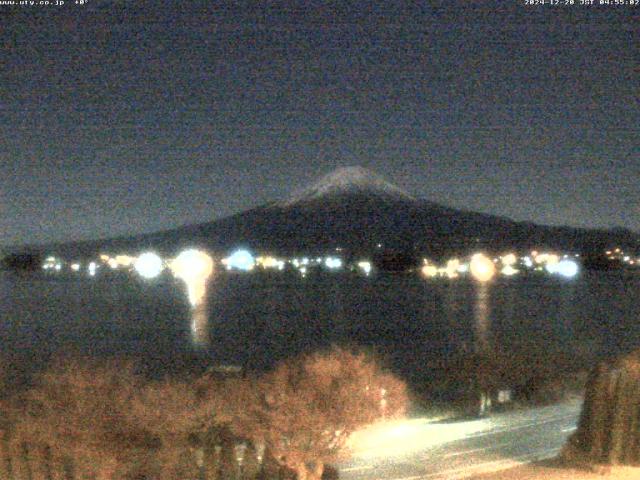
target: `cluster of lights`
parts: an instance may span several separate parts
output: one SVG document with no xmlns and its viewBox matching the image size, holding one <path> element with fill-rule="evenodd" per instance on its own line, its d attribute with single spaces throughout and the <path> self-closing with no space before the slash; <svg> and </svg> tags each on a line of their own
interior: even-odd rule
<svg viewBox="0 0 640 480">
<path fill-rule="evenodd" d="M 454 258 L 447 261 L 444 267 L 439 267 L 431 263 L 426 259 L 423 260 L 423 265 L 421 271 L 422 275 L 429 278 L 441 276 L 452 279 L 458 278 L 462 274 L 466 273 L 469 268 L 469 264 L 461 263 L 459 259 Z"/>
<path fill-rule="evenodd" d="M 272 269 L 276 269 L 282 271 L 285 265 L 285 261 L 272 256 L 258 256 L 255 260 L 256 266 L 261 268 L 265 270 Z"/>
<path fill-rule="evenodd" d="M 318 258 L 312 259 L 308 257 L 304 257 L 300 258 L 293 258 L 287 262 L 292 265 L 294 269 L 297 269 L 302 277 L 305 278 L 308 272 L 310 267 L 316 267 L 321 264 L 323 258 Z"/>
<path fill-rule="evenodd" d="M 114 257 L 110 257 L 107 255 L 101 255 L 100 257 L 103 262 L 108 265 L 111 269 L 115 270 L 121 268 L 129 268 L 133 266 L 137 259 L 133 257 L 126 255 L 118 255 Z"/>
<path fill-rule="evenodd" d="M 165 262 L 160 256 L 153 252 L 146 252 L 137 257 L 119 256 L 112 258 L 106 255 L 102 256 L 100 260 L 109 265 L 115 260 L 118 265 L 132 266 L 135 271 L 142 277 L 146 279 L 153 279 L 160 275 L 167 266 L 176 277 L 186 282 L 190 304 L 195 307 L 203 301 L 206 290 L 206 284 L 213 271 L 214 262 L 206 253 L 192 249 L 184 251 L 173 260 Z M 285 261 L 272 256 L 261 256 L 255 257 L 249 250 L 240 249 L 220 261 L 228 270 L 235 270 L 248 272 L 255 268 L 284 270 Z M 342 258 L 334 256 L 311 258 L 305 257 L 292 259 L 287 262 L 296 268 L 304 278 L 310 267 L 324 267 L 330 270 L 342 269 L 344 265 Z M 372 270 L 372 265 L 370 261 L 362 260 L 355 263 L 355 268 L 368 276 Z"/>
<path fill-rule="evenodd" d="M 283 271 L 289 264 L 304 277 L 312 269 L 324 269 L 330 271 L 338 271 L 347 267 L 343 259 L 335 255 L 312 257 L 297 257 L 288 259 L 280 258 L 270 255 L 256 256 L 246 249 L 239 249 L 220 261 L 227 271 L 251 272 L 256 269 Z M 85 264 L 85 270 L 80 262 L 70 263 L 69 267 L 71 271 L 77 273 L 86 271 L 91 276 L 95 276 L 100 268 L 133 272 L 146 279 L 153 279 L 157 277 L 168 267 L 172 269 L 173 261 L 164 259 L 155 252 L 149 251 L 136 256 L 122 254 L 114 255 L 102 253 L 94 260 Z M 372 262 L 364 258 L 347 266 L 352 271 L 356 271 L 366 276 L 370 275 L 373 270 Z M 49 256 L 44 262 L 43 269 L 54 272 L 59 272 L 65 264 L 54 256 Z"/>
<path fill-rule="evenodd" d="M 42 267 L 45 271 L 49 271 L 60 272 L 62 268 L 63 264 L 62 261 L 54 256 L 48 256 L 45 260 L 43 265 Z"/>
<path fill-rule="evenodd" d="M 497 257 L 491 258 L 481 253 L 474 254 L 468 261 L 462 261 L 457 258 L 450 259 L 442 266 L 434 265 L 425 258 L 421 271 L 422 275 L 427 278 L 442 277 L 454 279 L 469 273 L 477 280 L 481 282 L 487 282 L 497 275 L 508 277 L 520 274 L 524 270 L 545 272 L 566 277 L 572 277 L 578 274 L 579 268 L 578 264 L 568 253 L 562 256 L 549 252 L 539 252 L 535 250 L 521 257 L 512 252 Z"/>
<path fill-rule="evenodd" d="M 158 277 L 167 266 L 174 276 L 182 281 L 186 284 L 189 303 L 195 308 L 202 304 L 206 296 L 206 289 L 207 283 L 213 272 L 214 268 L 214 261 L 207 253 L 196 249 L 188 249 L 183 251 L 174 259 L 165 262 L 160 256 L 153 252 L 147 252 L 140 255 L 136 258 L 131 258 L 131 263 L 136 272 L 145 279 L 152 279 Z"/>
<path fill-rule="evenodd" d="M 497 275 L 510 277 L 525 271 L 544 272 L 565 277 L 574 277 L 579 271 L 579 267 L 572 256 L 534 250 L 520 257 L 514 253 L 508 253 L 494 258 L 478 253 L 465 260 L 454 258 L 449 259 L 441 266 L 433 264 L 425 259 L 421 271 L 424 277 L 442 277 L 453 279 L 469 274 L 475 279 L 481 282 L 487 282 Z M 87 273 L 94 277 L 101 266 L 117 269 L 132 270 L 145 279 L 152 279 L 158 276 L 168 267 L 176 277 L 182 279 L 188 284 L 195 282 L 194 278 L 208 278 L 213 270 L 213 262 L 207 254 L 192 249 L 182 252 L 176 259 L 165 261 L 155 252 L 146 252 L 136 256 L 122 254 L 114 256 L 101 254 L 98 261 L 88 262 L 86 269 Z M 227 270 L 249 272 L 255 269 L 266 270 L 272 269 L 282 271 L 288 263 L 304 277 L 312 269 L 341 270 L 347 267 L 351 270 L 369 276 L 373 270 L 372 263 L 364 258 L 346 266 L 343 259 L 334 255 L 323 257 L 300 257 L 284 259 L 269 255 L 255 256 L 247 249 L 239 249 L 221 261 Z M 53 255 L 45 259 L 43 269 L 55 272 L 62 270 L 64 263 Z M 607 251 L 608 257 L 619 258 L 630 264 L 637 263 L 619 248 Z M 188 286 L 190 302 L 195 303 L 200 295 L 196 289 Z M 70 271 L 81 273 L 83 266 L 78 262 L 69 264 Z"/>
<path fill-rule="evenodd" d="M 534 256 L 535 263 L 546 266 L 551 266 L 559 264 L 559 257 L 557 254 L 549 253 L 540 253 Z"/>
<path fill-rule="evenodd" d="M 288 264 L 292 269 L 298 271 L 303 278 L 311 271 L 314 270 L 324 269 L 330 271 L 336 271 L 344 269 L 346 266 L 344 260 L 338 256 L 334 255 L 314 257 L 305 256 L 286 259 L 277 257 L 270 255 L 264 255 L 254 256 L 250 251 L 243 249 L 235 251 L 229 256 L 220 261 L 228 271 L 250 272 L 256 269 L 265 271 L 272 270 L 283 271 Z M 370 275 L 373 270 L 372 264 L 369 260 L 363 259 L 348 266 L 353 271 L 360 272 L 366 276 Z"/>
<path fill-rule="evenodd" d="M 46 272 L 57 273 L 55 274 L 62 273 L 65 268 L 76 274 L 82 272 L 82 267 L 81 263 L 77 262 L 70 263 L 68 264 L 61 259 L 51 255 L 46 257 L 42 267 Z M 95 276 L 99 265 L 95 262 L 88 263 L 86 271 L 89 276 Z"/>
<path fill-rule="evenodd" d="M 100 268 L 104 266 L 114 270 L 124 268 L 128 270 L 134 269 L 144 276 L 151 278 L 155 276 L 150 269 L 149 262 L 151 258 L 148 253 L 140 257 L 133 257 L 126 255 L 118 255 L 114 257 L 106 254 L 100 254 L 96 259 L 86 262 L 86 269 L 81 262 L 75 261 L 68 263 L 68 269 L 72 272 L 77 274 L 85 271 L 90 276 L 95 276 Z M 50 256 L 45 259 L 42 269 L 57 272 L 61 272 L 65 265 L 63 261 L 53 256 Z"/>
<path fill-rule="evenodd" d="M 294 268 L 299 269 L 305 268 L 311 266 L 317 266 L 322 262 L 322 258 L 311 259 L 308 257 L 304 257 L 300 258 L 294 258 L 288 261 Z"/>
<path fill-rule="evenodd" d="M 606 255 L 609 260 L 618 261 L 625 264 L 632 266 L 640 266 L 640 257 L 635 257 L 627 253 L 620 247 L 615 247 L 617 248 L 605 251 Z"/>
<path fill-rule="evenodd" d="M 462 262 L 457 258 L 449 259 L 446 263 L 444 267 L 439 267 L 424 259 L 424 263 L 421 272 L 423 276 L 428 278 L 441 277 L 445 277 L 450 279 L 454 279 L 458 278 L 462 275 L 469 273 L 477 280 L 483 282 L 490 280 L 495 274 L 495 269 L 494 262 L 483 254 L 477 253 L 471 257 L 470 262 Z"/>
<path fill-rule="evenodd" d="M 576 261 L 570 258 L 570 256 L 566 254 L 561 257 L 554 253 L 544 252 L 540 253 L 535 250 L 531 252 L 530 260 L 528 263 L 532 264 L 530 268 L 532 268 L 536 271 L 545 271 L 550 274 L 555 275 L 559 275 L 563 277 L 570 278 L 575 277 L 579 271 L 579 267 Z M 578 257 L 578 255 L 574 255 L 574 257 Z"/>
<path fill-rule="evenodd" d="M 100 263 L 92 262 L 96 263 L 96 267 L 92 267 L 92 271 L 99 267 L 100 264 L 104 266 L 108 266 L 112 270 L 116 270 L 121 269 L 130 270 L 135 267 L 134 264 L 137 258 L 126 255 L 117 255 L 113 257 L 107 254 L 100 254 L 99 257 Z M 72 267 L 73 271 L 77 271 L 76 269 Z"/>
</svg>

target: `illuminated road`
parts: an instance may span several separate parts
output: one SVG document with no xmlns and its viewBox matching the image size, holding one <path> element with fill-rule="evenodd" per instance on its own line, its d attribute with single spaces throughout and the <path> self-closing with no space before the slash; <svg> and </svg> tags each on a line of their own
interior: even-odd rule
<svg viewBox="0 0 640 480">
<path fill-rule="evenodd" d="M 497 471 L 557 455 L 569 436 L 575 429 L 581 404 L 578 400 L 555 405 L 493 415 L 486 419 L 445 423 L 431 423 L 423 419 L 410 420 L 392 425 L 373 427 L 365 432 L 360 432 L 353 440 L 354 455 L 351 461 L 340 465 L 340 478 L 347 480 L 450 480 L 466 478 L 476 474 Z"/>
</svg>

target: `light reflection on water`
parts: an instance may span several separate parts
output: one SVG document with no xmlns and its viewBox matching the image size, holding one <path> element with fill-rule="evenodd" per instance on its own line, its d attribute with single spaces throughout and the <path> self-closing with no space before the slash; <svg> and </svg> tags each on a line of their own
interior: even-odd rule
<svg viewBox="0 0 640 480">
<path fill-rule="evenodd" d="M 626 350 L 640 344 L 639 302 L 637 294 L 640 278 L 607 274 L 586 274 L 574 281 L 541 278 L 499 279 L 483 287 L 466 280 L 431 282 L 410 275 L 351 277 L 338 275 L 298 277 L 247 275 L 216 275 L 209 285 L 207 299 L 201 308 L 191 309 L 180 282 L 167 278 L 147 283 L 126 278 L 58 281 L 0 276 L 0 349 L 4 352 L 17 352 L 35 359 L 58 349 L 72 347 L 85 352 L 101 354 L 133 353 L 147 358 L 150 363 L 169 364 L 176 356 L 192 354 L 196 350 L 211 361 L 263 367 L 297 352 L 346 341 L 362 345 L 376 346 L 389 362 L 409 371 L 424 371 L 434 360 L 457 352 L 499 348 L 518 351 L 542 347 L 607 354 Z"/>
<path fill-rule="evenodd" d="M 210 345 L 208 310 L 206 302 L 202 302 L 197 306 L 191 309 L 191 341 L 196 348 L 205 348 Z"/>
<path fill-rule="evenodd" d="M 490 287 L 486 282 L 476 283 L 475 292 L 476 292 L 474 308 L 475 342 L 475 349 L 476 353 L 489 353 L 491 350 L 490 335 L 491 331 L 490 318 L 490 308 L 489 291 Z"/>
</svg>

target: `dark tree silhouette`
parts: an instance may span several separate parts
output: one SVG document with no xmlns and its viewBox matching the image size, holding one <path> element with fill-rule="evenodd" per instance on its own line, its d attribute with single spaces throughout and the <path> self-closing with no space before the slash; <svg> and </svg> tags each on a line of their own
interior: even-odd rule
<svg viewBox="0 0 640 480">
<path fill-rule="evenodd" d="M 577 432 L 570 439 L 570 448 L 583 457 L 597 463 L 635 465 L 640 464 L 640 348 L 630 354 L 610 362 L 603 362 L 592 371 L 587 383 L 584 403 Z"/>
<path fill-rule="evenodd" d="M 0 260 L 0 270 L 7 270 L 21 272 L 31 272 L 36 271 L 41 267 L 42 259 L 40 255 L 28 253 L 16 253 L 14 254 L 9 254 Z"/>
</svg>

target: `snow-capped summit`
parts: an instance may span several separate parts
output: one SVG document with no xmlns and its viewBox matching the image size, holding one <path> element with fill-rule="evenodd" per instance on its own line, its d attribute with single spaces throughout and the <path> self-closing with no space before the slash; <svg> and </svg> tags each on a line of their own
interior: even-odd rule
<svg viewBox="0 0 640 480">
<path fill-rule="evenodd" d="M 332 196 L 350 194 L 364 194 L 407 201 L 415 201 L 414 197 L 398 187 L 386 181 L 383 177 L 372 171 L 360 166 L 352 166 L 339 168 L 322 177 L 315 183 L 307 187 L 294 192 L 281 206 L 289 206 Z"/>
</svg>

